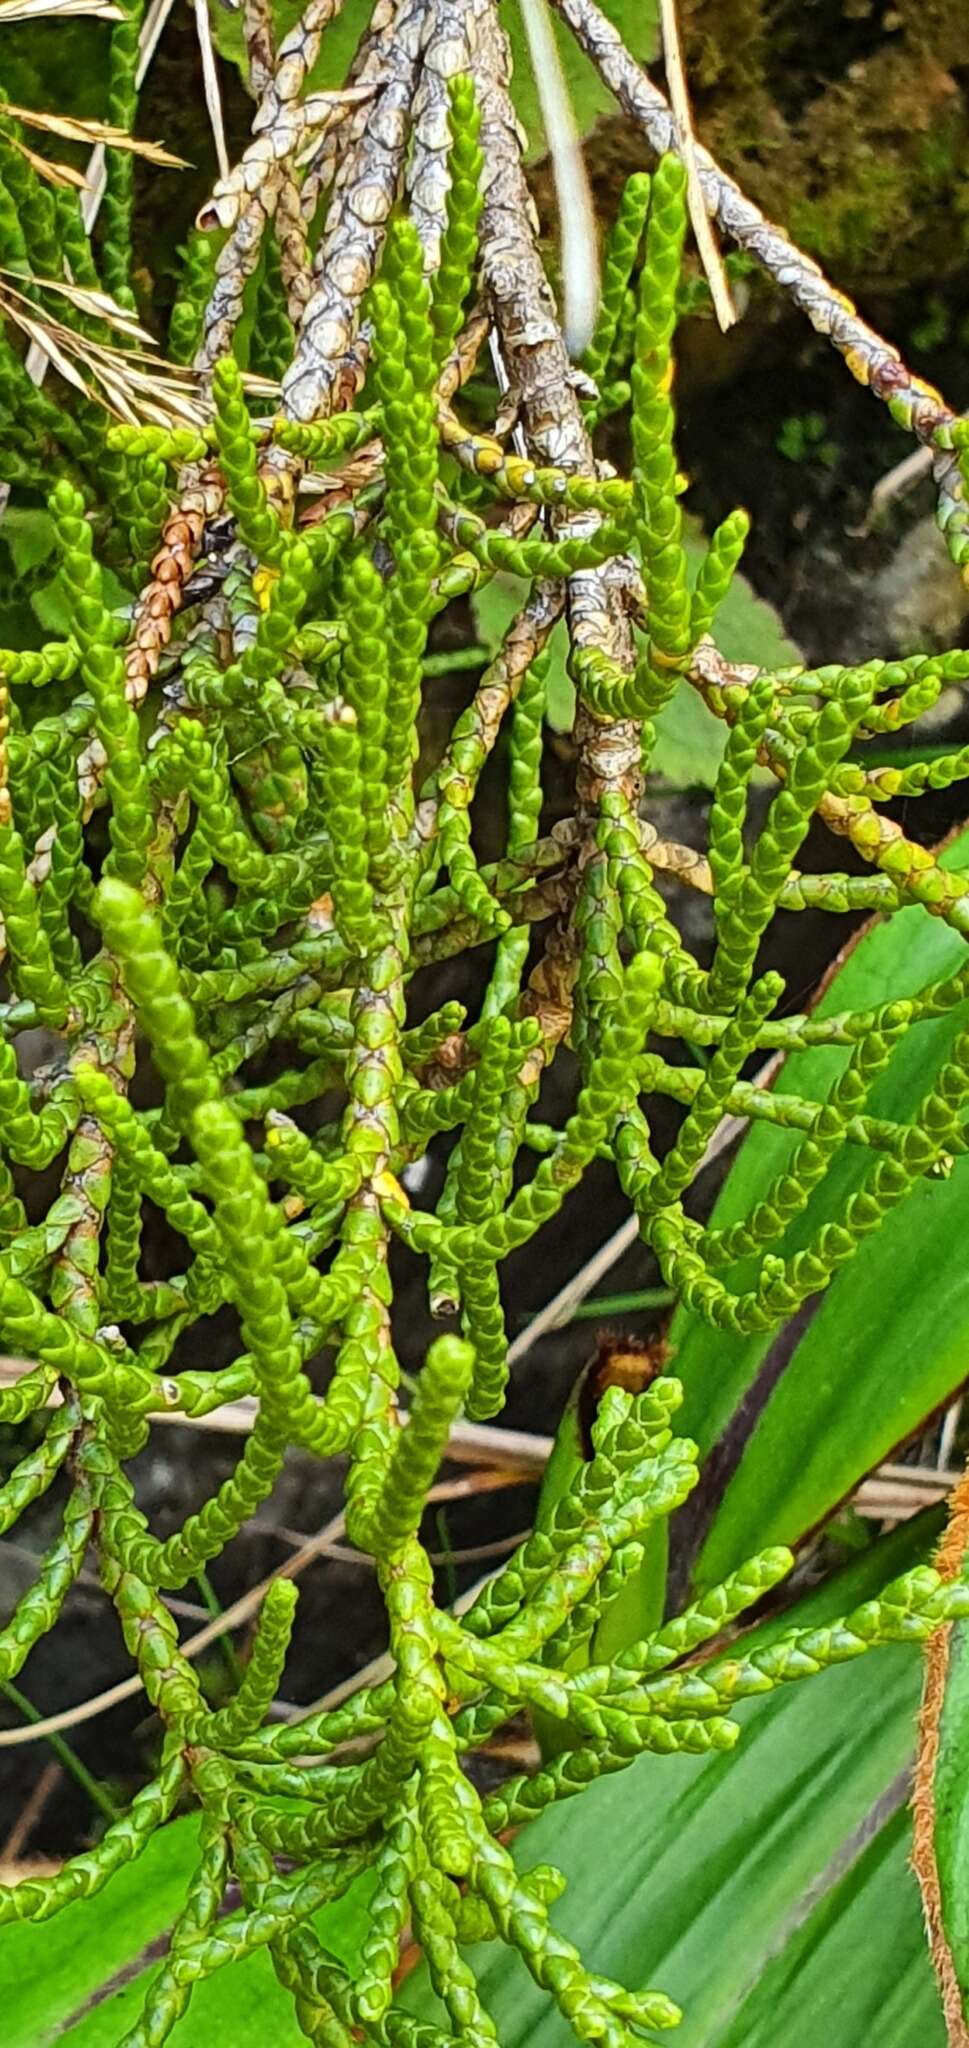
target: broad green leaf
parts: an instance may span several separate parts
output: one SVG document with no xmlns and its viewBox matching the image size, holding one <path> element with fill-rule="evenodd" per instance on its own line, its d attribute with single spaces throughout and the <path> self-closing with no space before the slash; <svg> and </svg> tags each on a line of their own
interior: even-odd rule
<svg viewBox="0 0 969 2048">
<path fill-rule="evenodd" d="M 713 634 L 718 647 L 727 660 L 753 662 L 766 669 L 773 670 L 799 663 L 803 658 L 799 649 L 786 633 L 781 620 L 773 606 L 757 594 L 746 577 L 737 572 L 716 615 Z M 685 550 L 693 582 L 705 552 L 705 546 L 691 521 L 685 537 Z"/>
<path fill-rule="evenodd" d="M 782 1332 L 745 1338 L 713 1330 L 683 1313 L 674 1318 L 675 1369 L 687 1389 L 681 1426 L 700 1443 L 705 1475 L 673 1538 L 691 1556 L 702 1545 L 693 1577 L 699 1586 L 716 1582 L 753 1548 L 776 1542 L 795 1543 L 963 1383 L 969 1356 L 969 1266 L 959 1251 L 969 1229 L 969 1158 L 961 1158 L 948 1179 L 921 1181 L 825 1292 Z M 819 1005 L 818 1016 L 909 994 L 955 969 L 965 958 L 964 940 L 918 906 L 871 928 L 846 958 Z M 966 1016 L 964 1009 L 910 1030 L 871 1096 L 872 1114 L 908 1120 Z M 721 1224 L 745 1214 L 793 1149 L 792 1136 L 762 1124 L 750 1130 L 713 1214 Z M 790 1233 L 784 1249 L 802 1246 L 824 1220 L 842 1213 L 847 1198 L 871 1169 L 870 1154 L 848 1145 Z M 843 1048 L 820 1048 L 788 1058 L 775 1086 L 820 1100 L 848 1056 Z M 969 834 L 947 850 L 943 864 L 958 866 L 969 853 Z"/>
<path fill-rule="evenodd" d="M 678 789 L 713 788 L 724 751 L 726 729 L 689 684 L 681 682 L 669 702 L 655 719 L 656 742 L 651 757 L 651 771 Z"/>
<path fill-rule="evenodd" d="M 726 740 L 726 729 L 689 684 L 681 684 L 668 704 L 655 720 L 657 739 L 652 758 L 652 770 L 679 787 L 714 787 Z M 747 579 L 737 573 L 715 619 L 713 633 L 718 647 L 727 660 L 752 662 L 769 670 L 789 666 L 801 660 L 800 651 L 784 632 L 780 618 L 771 605 L 757 596 Z M 687 524 L 685 547 L 692 583 L 707 549 L 692 519 Z"/>
<path fill-rule="evenodd" d="M 884 2048 L 942 2048 L 946 2031 L 925 1956 L 915 1887 L 910 1867 L 911 1825 L 905 1809 L 900 1807 L 875 1835 L 857 1863 L 766 1966 L 756 1986 L 718 2043 L 718 2048 L 778 2048 L 778 2013 L 784 2013 L 783 2048 L 816 2048 L 819 2041 L 829 2044 L 876 2041 Z"/>
<path fill-rule="evenodd" d="M 866 768 L 881 766 L 909 768 L 918 763 L 927 763 L 943 757 L 952 752 L 952 741 L 932 743 L 920 738 L 920 723 L 916 720 L 911 729 L 911 743 L 907 745 L 901 740 L 895 746 L 865 743 L 858 748 L 853 756 Z"/>
<path fill-rule="evenodd" d="M 655 721 L 657 737 L 651 769 L 678 787 L 713 787 L 723 753 L 726 729 L 689 685 L 683 683 Z M 786 637 L 776 611 L 756 595 L 744 576 L 736 575 L 715 623 L 716 642 L 727 659 L 755 662 L 766 668 L 788 667 L 801 659 L 798 648 Z M 471 599 L 478 635 L 490 654 L 496 652 L 511 621 L 527 599 L 528 585 L 517 577 L 499 573 L 475 592 Z M 566 669 L 568 642 L 563 624 L 553 631 L 547 699 L 547 720 L 552 729 L 566 733 L 572 727 L 575 705 L 574 687 Z M 704 543 L 688 534 L 685 546 L 693 580 L 705 552 Z"/>
<path fill-rule="evenodd" d="M 122 1868 L 95 1898 L 75 1902 L 48 1922 L 0 1928 L 0 2002 L 3 2048 L 44 2048 L 55 2042 L 74 2048 L 115 2048 L 138 2016 L 198 1861 L 198 1821 L 194 1816 L 175 1821 L 158 1832 L 135 1863 Z M 295 2048 L 304 2042 L 289 1995 L 278 1985 L 267 1949 L 263 1949 L 204 1980 L 170 2037 L 172 2048 L 198 2048 L 202 2042 L 225 2043 L 227 2048 Z M 354 1965 L 366 1927 L 373 1880 L 368 1872 L 337 1905 L 318 1915 L 316 1927 L 326 1947 L 349 1966 Z"/>
<path fill-rule="evenodd" d="M 51 514 L 40 508 L 10 506 L 4 518 L 2 533 L 17 575 L 24 575 L 51 557 L 55 546 L 55 532 Z M 35 619 L 47 633 L 60 636 L 69 635 L 72 629 L 72 611 L 63 586 L 60 572 L 53 563 L 51 579 L 30 594 L 30 607 Z M 130 601 L 130 593 L 111 569 L 106 567 L 102 571 L 103 586 L 109 605 L 119 607 Z"/>
<path fill-rule="evenodd" d="M 47 1922 L 0 1928 L 0 2008 L 3 2012 L 3 2048 L 46 2048 L 46 2043 L 61 2039 L 85 2014 L 109 2016 L 114 2030 L 103 2037 L 107 2042 L 118 2040 L 125 2029 L 116 2021 L 116 2005 L 110 1989 L 165 1935 L 176 1915 L 197 1857 L 197 1820 L 191 1818 L 174 1822 L 154 1836 L 137 1862 L 123 1867 L 96 1898 L 76 1902 Z M 96 2032 L 79 2038 L 98 2040 Z"/>
<path fill-rule="evenodd" d="M 509 574 L 497 574 L 475 592 L 470 601 L 479 639 L 491 656 L 497 653 L 507 629 L 527 600 L 530 586 L 522 579 Z M 573 722 L 575 701 L 574 688 L 566 669 L 568 641 L 564 625 L 561 621 L 553 630 L 549 643 L 550 662 L 546 690 L 546 718 L 550 727 L 560 733 L 569 731 Z"/>
<path fill-rule="evenodd" d="M 480 584 L 471 595 L 471 608 L 479 640 L 490 656 L 496 653 L 507 630 L 527 599 L 528 585 L 523 579 L 501 573 Z"/>
<path fill-rule="evenodd" d="M 375 0 L 347 0 L 324 31 L 318 58 L 309 76 L 307 91 L 334 89 L 344 82 L 357 45 L 369 22 Z M 210 0 L 209 11 L 214 42 L 221 55 L 247 73 L 247 63 L 241 12 L 233 8 L 228 9 L 217 0 Z M 295 25 L 304 11 L 302 0 L 273 0 L 272 11 L 274 34 L 277 46 Z"/>
<path fill-rule="evenodd" d="M 8 547 L 17 573 L 22 574 L 48 558 L 55 547 L 55 532 L 53 520 L 47 511 L 39 508 L 25 508 L 11 505 L 6 512 L 3 523 L 3 538 Z"/>
<path fill-rule="evenodd" d="M 517 114 L 527 134 L 529 159 L 540 157 L 545 152 L 545 140 L 534 77 L 518 0 L 503 0 L 500 15 L 510 43 L 513 66 L 512 92 Z M 614 99 L 563 23 L 554 17 L 553 26 L 571 104 L 580 135 L 586 135 L 600 115 L 616 108 Z M 374 0 L 346 0 L 341 11 L 325 31 L 319 58 L 310 75 L 309 88 L 317 91 L 342 84 L 354 52 L 371 15 Z M 656 56 L 658 45 L 658 0 L 605 0 L 604 11 L 620 30 L 632 54 L 646 64 Z M 246 71 L 244 38 L 239 14 L 212 3 L 210 10 L 214 40 L 220 53 Z M 300 0 L 274 0 L 272 11 L 277 44 L 294 25 L 303 10 Z"/>
<path fill-rule="evenodd" d="M 172 2048 L 201 2048 L 204 2043 L 222 2043 L 235 2048 L 303 2048 L 306 2040 L 296 2021 L 291 1997 L 278 1985 L 267 1948 L 261 1948 L 240 1962 L 232 1964 L 203 1981 L 194 1992 L 188 2010 L 166 2037 Z M 68 2025 L 67 2030 L 31 2038 L 30 2048 L 47 2048 L 47 2042 L 68 2048 L 117 2048 L 140 2015 L 151 1973 L 147 1971 L 108 1989 L 105 1995 Z"/>
<path fill-rule="evenodd" d="M 59 573 L 50 582 L 32 593 L 30 602 L 34 615 L 45 634 L 60 638 L 68 636 L 72 628 L 72 607 Z"/>
<path fill-rule="evenodd" d="M 522 1868 L 550 1861 L 566 1874 L 569 1889 L 551 1912 L 555 1926 L 580 1947 L 586 1965 L 632 1987 L 661 1986 L 684 2007 L 684 2020 L 671 2039 L 686 2048 L 856 2048 L 876 2039 L 880 2048 L 944 2048 L 945 2032 L 922 1934 L 917 1889 L 907 1865 L 907 1783 L 920 1681 L 919 1651 L 903 1646 L 873 1653 L 741 1708 L 743 1735 L 734 1754 L 705 1759 L 648 1757 L 591 1787 L 520 1833 L 513 1852 Z M 569 2030 L 517 1958 L 488 1944 L 473 1952 L 484 2001 L 495 2017 L 502 2048 L 572 2048 Z M 937 1516 L 907 1525 L 747 1641 L 769 1639 L 789 1626 L 834 1617 L 924 1556 Z M 428 2019 L 438 2015 L 423 1971 L 405 1987 L 402 2001 Z"/>
<path fill-rule="evenodd" d="M 30 602 L 35 618 L 47 635 L 65 637 L 71 635 L 73 624 L 72 602 L 68 595 L 62 573 L 59 569 L 49 582 L 32 592 Z M 102 570 L 102 587 L 109 607 L 116 610 L 130 603 L 131 594 L 109 567 Z"/>
<path fill-rule="evenodd" d="M 31 606 L 27 601 L 0 605 L 0 646 L 13 649 L 35 648 L 37 644 L 37 621 Z"/>
<path fill-rule="evenodd" d="M 588 1664 L 608 1661 L 628 1645 L 654 1630 L 662 1621 L 667 1574 L 668 1524 L 661 1518 L 644 1534 L 644 1559 L 638 1571 L 631 1575 L 596 1627 L 586 1648 L 572 1657 L 564 1668 L 570 1673 Z M 571 1491 L 588 1452 L 584 1444 L 580 1410 L 598 1359 L 594 1357 L 578 1376 L 556 1432 L 553 1447 L 543 1475 L 535 1517 L 535 1528 L 547 1529 L 557 1504 Z M 575 1736 L 564 1723 L 535 1712 L 533 1718 L 536 1733 L 544 1755 L 553 1755 L 575 1745 Z"/>
<path fill-rule="evenodd" d="M 49 20 L 19 21 L 11 34 L 9 25 L 3 39 L 3 97 L 6 102 L 70 115 L 102 117 L 108 115 L 108 58 L 110 31 L 107 21 L 61 18 L 53 25 Z M 53 148 L 51 138 L 37 145 L 45 155 L 82 165 L 87 153 L 83 147 L 59 140 Z"/>
<path fill-rule="evenodd" d="M 554 10 L 550 10 L 559 56 L 572 110 L 580 136 L 587 135 L 601 115 L 617 110 L 615 100 Z M 512 90 L 515 108 L 528 139 L 527 158 L 532 161 L 545 153 L 546 143 L 534 73 L 518 0 L 503 0 L 499 13 L 510 43 L 513 66 Z M 620 32 L 630 53 L 642 64 L 650 63 L 659 49 L 658 0 L 603 0 L 602 10 Z"/>
</svg>

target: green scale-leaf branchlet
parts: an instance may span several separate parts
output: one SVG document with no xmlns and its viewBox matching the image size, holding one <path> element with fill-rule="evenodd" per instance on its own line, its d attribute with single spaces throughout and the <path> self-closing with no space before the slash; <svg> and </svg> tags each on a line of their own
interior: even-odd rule
<svg viewBox="0 0 969 2048">
<path fill-rule="evenodd" d="M 132 309 L 135 303 L 130 276 L 134 182 L 134 159 L 129 152 L 119 149 L 108 152 L 107 176 L 102 209 L 102 266 L 104 285 L 120 305 Z M 139 53 L 139 36 L 144 10 L 143 0 L 124 0 L 120 19 L 112 25 L 108 71 L 108 118 L 123 132 L 132 130 L 137 107 L 136 73 Z"/>
<path fill-rule="evenodd" d="M 791 1570 L 790 1551 L 768 1549 L 664 1619 L 657 1558 L 702 1469 L 695 1445 L 677 1432 L 678 1381 L 598 1392 L 561 1490 L 463 1613 L 436 1595 L 427 1512 L 442 1464 L 503 1408 L 521 1252 L 538 1262 L 569 1195 L 613 1177 L 684 1318 L 763 1341 L 833 1280 L 916 1186 L 962 1172 L 967 1136 L 969 874 L 906 823 L 902 803 L 966 779 L 969 749 L 886 759 L 901 733 L 969 678 L 966 650 L 770 672 L 717 654 L 718 615 L 742 555 L 747 515 L 728 513 L 689 579 L 670 393 L 686 219 L 685 171 L 673 156 L 628 181 L 605 256 L 598 326 L 573 389 L 558 351 L 552 298 L 502 246 L 513 142 L 487 50 L 416 30 L 405 11 L 381 43 L 381 103 L 301 98 L 319 30 L 307 18 L 271 52 L 251 19 L 257 139 L 188 240 L 171 325 L 170 358 L 206 367 L 149 394 L 133 337 L 67 290 L 55 311 L 83 350 L 110 342 L 133 367 L 123 424 L 78 391 L 55 359 L 41 389 L 17 334 L 0 343 L 3 473 L 15 496 L 3 597 L 20 608 L 1 659 L 0 1343 L 24 1368 L 0 1389 L 0 1422 L 24 1432 L 0 1490 L 0 1533 L 39 1505 L 50 1522 L 30 1581 L 0 1629 L 0 1674 L 11 1679 L 58 1619 L 90 1557 L 162 1733 L 159 1774 L 97 1844 L 54 1875 L 0 1888 L 0 1922 L 43 1918 L 101 1889 L 185 1800 L 201 1810 L 196 1866 L 129 2041 L 160 2045 L 220 1967 L 265 1948 L 305 2036 L 329 2048 L 488 2048 L 498 2033 L 469 1942 L 513 1948 L 575 2038 L 616 2048 L 677 2018 L 668 1998 L 594 1974 L 556 1925 L 561 1875 L 514 1863 L 502 1834 L 642 1755 L 725 1755 L 743 1733 L 740 1704 L 890 1642 L 918 1642 L 966 1613 L 967 1589 L 919 1565 L 844 1618 L 716 1643 Z M 220 1557 L 265 1505 L 289 1455 L 344 1458 L 346 1535 L 370 1560 L 387 1619 L 385 1671 L 337 1707 L 279 1718 L 297 1597 L 286 1571 L 272 1580 L 232 1696 L 209 1704 L 167 1598 Z M 130 297 L 140 258 L 130 154 L 111 149 L 97 263 L 74 192 L 51 190 L 0 119 L 0 254 L 39 317 L 47 303 L 26 272 Z M 903 909 L 938 961 L 919 978 L 786 1015 L 769 945 L 774 916 L 877 913 L 880 944 Z M 225 1477 L 161 1540 L 138 1505 L 128 1468 L 160 1414 L 200 1421 L 236 1401 L 241 1446 Z M 727 732 L 709 814 L 684 845 L 662 837 L 651 803 L 672 691 L 695 690 Z M 771 1161 L 744 1203 L 707 1222 L 699 1174 L 731 1116 L 768 1125 Z M 519 1713 L 555 1728 L 555 1755 L 481 1796 L 467 1757 Z M 938 406 L 939 513 L 954 556 L 965 552 L 965 431 Z M 109 118 L 133 128 L 141 0 L 110 27 Z M 359 1884 L 367 1925 L 352 1969 L 332 1957 L 313 1916 Z M 412 2019 L 397 1990 L 407 1930 L 425 1954 L 438 2020 Z M 300 281 L 274 183 L 310 222 L 329 182 L 318 256 Z M 617 476 L 585 435 L 631 400 L 632 476 Z M 408 215 L 400 147 L 436 203 L 437 270 Z M 669 897 L 683 879 L 713 900 L 709 957 Z M 296 357 L 315 418 L 290 421 L 268 383 Z M 413 1254 L 431 1313 L 458 1325 L 413 1356 Z M 418 132 L 410 137 L 393 67 L 404 53 L 424 68 Z M 935 398 L 913 383 L 891 402 L 922 433 Z M 547 737 L 561 720 L 562 661 L 580 700 L 571 742 Z M 489 607 L 523 578 L 517 613 L 493 642 Z M 481 285 L 496 333 L 499 404 L 474 297 Z M 68 614 L 54 642 L 23 624 L 56 600 Z M 904 1101 L 908 1035 L 923 1033 L 926 1060 Z M 852 847 L 828 868 L 814 858 L 826 827 Z M 224 1361 L 208 1364 L 207 1327 L 231 1334 Z M 50 503 L 56 552 L 33 525 L 37 502 Z M 756 1071 L 770 1053 L 798 1055 L 783 1076 Z M 26 1031 L 49 1034 L 37 1067 Z"/>
<path fill-rule="evenodd" d="M 657 710 L 668 697 L 691 649 L 691 624 L 673 442 L 672 373 L 671 343 L 676 319 L 676 294 L 686 222 L 686 173 L 677 157 L 664 157 L 652 179 L 644 260 L 641 275 L 632 373 L 634 484 L 648 606 L 645 702 Z"/>
<path fill-rule="evenodd" d="M 439 262 L 434 281 L 431 315 L 434 331 L 434 360 L 439 364 L 445 361 L 458 337 L 464 317 L 477 249 L 477 227 L 481 206 L 481 179 L 484 161 L 480 145 L 480 117 L 472 80 L 460 74 L 451 82 L 449 118 L 451 142 L 447 165 L 449 180 L 446 223 L 441 239 Z"/>
<path fill-rule="evenodd" d="M 71 599 L 73 631 L 81 652 L 81 673 L 94 701 L 94 727 L 106 758 L 105 781 L 111 803 L 110 835 L 112 865 L 127 883 L 137 885 L 143 876 L 151 828 L 148 788 L 137 717 L 126 700 L 124 661 L 116 642 L 104 597 L 100 572 L 93 559 L 92 538 L 80 497 L 67 483 L 60 483 L 52 496 L 51 507 L 62 557 L 62 574 Z"/>
</svg>

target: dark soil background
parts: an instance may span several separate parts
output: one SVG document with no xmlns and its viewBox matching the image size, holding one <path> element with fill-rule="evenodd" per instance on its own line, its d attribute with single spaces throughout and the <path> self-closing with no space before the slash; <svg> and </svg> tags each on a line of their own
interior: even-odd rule
<svg viewBox="0 0 969 2048">
<path fill-rule="evenodd" d="M 720 54 L 704 9 L 683 8 L 695 66 L 698 127 L 792 221 L 798 207 L 838 282 L 860 293 L 863 311 L 956 406 L 969 406 L 969 271 L 966 260 L 965 78 L 949 46 L 959 8 L 811 5 L 780 8 L 733 0 L 712 10 L 720 26 Z M 912 447 L 831 350 L 755 280 L 741 327 L 724 343 L 707 320 L 685 325 L 679 387 L 681 460 L 692 481 L 686 503 L 707 527 L 742 502 L 754 521 L 744 569 L 811 663 L 964 644 L 966 596 L 933 525 L 930 485 L 894 502 L 875 526 L 868 515 L 873 487 Z M 367 1566 L 344 1555 L 315 1563 L 302 1577 L 298 1628 L 285 1679 L 288 1701 L 306 1704 L 360 1669 L 385 1646 L 382 1607 Z M 22 1682 L 33 1708 L 46 1715 L 111 1686 L 131 1673 L 113 1614 L 95 1582 L 85 1577 L 69 1598 L 58 1628 L 33 1651 Z M 211 1588 L 223 1606 L 259 1580 L 341 1507 L 343 1469 L 292 1456 L 271 1500 L 211 1572 Z M 514 1335 L 626 1218 L 614 1176 L 597 1166 L 551 1228 L 503 1270 L 509 1330 Z M 133 1468 L 140 1504 L 163 1537 L 201 1504 L 233 1467 L 238 1438 L 160 1426 Z M 871 219 L 873 169 L 896 161 L 881 131 L 860 171 L 834 149 L 833 104 L 850 123 L 874 88 L 884 124 L 910 141 L 912 68 L 922 65 L 918 131 L 924 157 L 940 126 L 922 117 L 945 108 L 949 155 L 926 202 L 933 212 L 913 225 L 902 202 L 929 173 L 903 160 L 880 221 Z M 441 1598 L 472 1582 L 487 1565 L 462 1553 L 505 1542 L 530 1524 L 535 1490 L 521 1485 L 451 1503 L 428 1517 L 423 1536 L 439 1558 Z M 512 1427 L 552 1432 L 576 1374 L 589 1354 L 595 1323 L 580 1320 L 543 1338 L 516 1371 L 504 1420 Z M 174 19 L 150 76 L 140 127 L 198 160 L 200 90 L 189 10 Z M 90 1770 L 126 1798 L 151 1768 L 158 1732 L 142 1696 L 77 1727 L 69 1739 Z M 152 178 L 139 169 L 139 230 L 146 251 L 141 280 L 148 306 L 162 314 L 171 298 L 176 246 L 212 173 L 204 160 L 187 183 L 182 216 L 159 220 Z M 789 1008 L 801 1008 L 851 927 L 818 914 L 779 919 L 765 960 L 787 975 Z M 87 1797 L 63 1771 L 30 1830 L 29 1854 L 59 1858 L 89 1839 L 98 1822 Z M 0 1613 L 10 1613 L 56 1526 L 60 1501 L 56 1491 L 17 1528 L 0 1557 Z M 431 1332 L 421 1263 L 399 1258 L 395 1330 L 404 1370 L 417 1368 Z M 4 1752 L 0 1761 L 0 1854 L 51 1754 L 41 1743 Z M 702 845 L 708 793 L 655 786 L 647 792 L 648 815 L 670 836 Z M 618 177 L 643 158 L 621 123 L 605 123 L 590 143 L 604 219 L 611 217 Z M 479 955 L 435 969 L 414 992 L 419 1014 L 453 995 L 473 1006 L 488 963 Z M 238 1348 L 229 1315 L 197 1330 L 177 1363 L 219 1362 Z M 922 802 L 905 817 L 906 829 L 930 842 L 961 821 L 949 795 Z M 656 1284 L 646 1251 L 637 1247 L 615 1266 L 601 1290 L 611 1295 Z M 544 1113 L 560 1122 L 571 1101 L 570 1059 L 563 1054 L 548 1081 Z M 234 71 L 224 75 L 231 150 L 247 133 L 249 109 Z M 705 909 L 671 895 L 675 915 L 690 914 L 690 941 L 704 949 Z M 969 737 L 969 717 L 956 700 L 932 736 Z M 0 1471 L 24 1453 L 25 1433 L 0 1432 Z M 203 1667 L 214 1694 L 227 1683 L 226 1659 L 216 1646 Z M 782 67 L 765 56 L 767 27 L 787 22 Z M 187 1633 L 207 1617 L 198 1587 L 185 1589 Z M 832 865 L 831 841 L 812 837 L 803 865 Z M 836 198 L 849 174 L 860 181 L 855 217 Z M 467 698 L 466 675 L 442 686 L 453 711 Z M 883 97 L 905 53 L 894 115 Z M 645 1334 L 656 1318 L 624 1315 L 622 1327 Z M 569 777 L 565 742 L 549 782 Z M 624 425 L 618 421 L 610 454 L 622 464 Z M 0 1700 L 0 1723 L 16 1725 L 22 1714 Z M 534 174 L 539 203 L 548 207 L 542 166 Z M 160 1231 L 153 1252 L 162 1271 L 168 1251 Z M 748 89 L 746 99 L 737 66 L 746 50 Z M 433 1153 L 431 1173 L 442 1175 L 444 1150 Z M 834 865 L 847 865 L 845 842 L 837 842 Z"/>
</svg>

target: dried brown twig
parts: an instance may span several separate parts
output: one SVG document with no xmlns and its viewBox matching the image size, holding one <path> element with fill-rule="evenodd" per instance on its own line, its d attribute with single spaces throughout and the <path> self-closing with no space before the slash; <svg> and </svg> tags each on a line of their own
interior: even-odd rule
<svg viewBox="0 0 969 2048">
<path fill-rule="evenodd" d="M 2 0 L 0 7 L 0 29 L 18 22 L 39 20 L 44 18 L 61 19 L 73 16 L 86 16 L 106 20 L 119 20 L 123 11 L 110 0 Z"/>
<path fill-rule="evenodd" d="M 91 118 L 68 116 L 46 110 L 32 109 L 4 102 L 0 106 L 0 114 L 65 140 L 103 145 L 125 150 L 159 166 L 185 169 L 186 160 L 168 151 L 163 145 L 135 137 L 113 124 Z"/>
</svg>

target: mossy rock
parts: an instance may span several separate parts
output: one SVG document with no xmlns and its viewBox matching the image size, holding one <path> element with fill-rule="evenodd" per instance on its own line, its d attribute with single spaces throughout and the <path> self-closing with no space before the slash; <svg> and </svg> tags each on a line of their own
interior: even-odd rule
<svg viewBox="0 0 969 2048">
<path fill-rule="evenodd" d="M 752 199 L 822 263 L 846 291 L 883 300 L 922 286 L 943 287 L 964 269 L 969 242 L 969 94 L 965 0 L 797 0 L 681 0 L 679 14 L 697 134 Z M 586 141 L 586 158 L 603 223 L 611 219 L 624 178 L 644 159 L 643 137 L 633 123 L 618 115 L 602 119 Z M 547 166 L 535 178 L 543 221 L 554 218 Z"/>
</svg>

